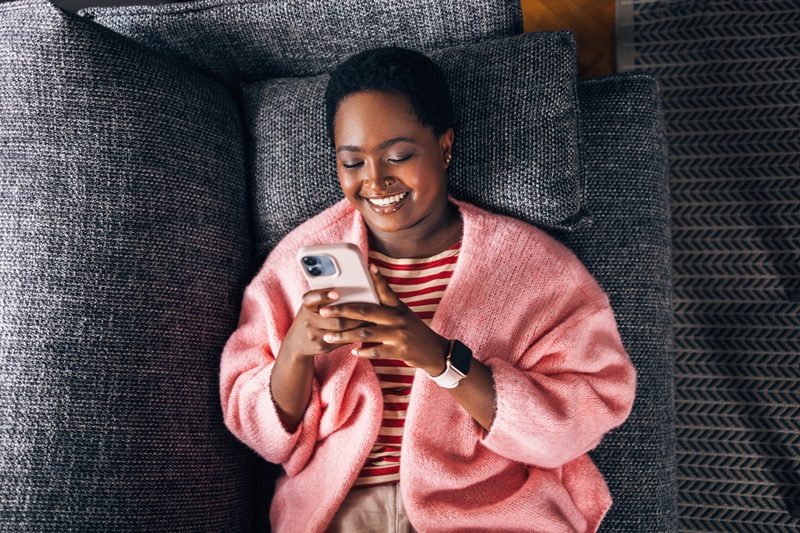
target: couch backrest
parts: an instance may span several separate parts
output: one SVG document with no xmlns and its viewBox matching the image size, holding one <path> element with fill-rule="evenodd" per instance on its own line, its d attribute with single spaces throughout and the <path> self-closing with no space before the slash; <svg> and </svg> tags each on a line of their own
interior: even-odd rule
<svg viewBox="0 0 800 533">
<path fill-rule="evenodd" d="M 376 0 L 307 2 L 292 0 L 201 0 L 152 6 L 99 7 L 82 10 L 81 14 L 170 58 L 175 59 L 232 84 L 271 78 L 306 76 L 329 72 L 342 60 L 359 51 L 379 46 L 394 45 L 424 50 L 432 50 L 522 32 L 521 4 L 514 0 L 461 0 L 457 2 L 442 2 L 438 0 L 416 0 L 412 5 L 399 1 Z"/>
</svg>

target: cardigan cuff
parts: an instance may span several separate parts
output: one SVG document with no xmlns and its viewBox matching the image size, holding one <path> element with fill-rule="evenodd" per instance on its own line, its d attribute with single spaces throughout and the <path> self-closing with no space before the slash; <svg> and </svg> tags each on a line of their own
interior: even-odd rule
<svg viewBox="0 0 800 533">
<path fill-rule="evenodd" d="M 497 454 L 512 460 L 530 464 L 530 457 L 519 447 L 519 430 L 514 427 L 528 420 L 515 417 L 519 414 L 508 403 L 508 395 L 513 394 L 512 390 L 517 388 L 523 383 L 514 383 L 520 380 L 528 380 L 525 376 L 510 364 L 500 359 L 492 358 L 483 363 L 491 369 L 496 393 L 496 413 L 491 427 L 482 440 L 483 445 Z"/>
<path fill-rule="evenodd" d="M 496 414 L 492 426 L 482 442 L 486 447 L 501 456 L 514 461 L 543 468 L 556 468 L 564 464 L 565 454 L 574 457 L 569 450 L 573 447 L 568 427 L 561 428 L 553 427 L 555 423 L 551 410 L 556 408 L 543 399 L 543 394 L 525 374 L 508 362 L 496 357 L 483 362 L 492 369 L 496 395 Z M 548 427 L 541 427 L 545 419 Z"/>
<path fill-rule="evenodd" d="M 287 474 L 293 476 L 302 470 L 305 466 L 313 452 L 316 443 L 321 413 L 320 387 L 316 377 L 312 384 L 311 396 L 303 418 L 294 432 L 289 432 L 285 427 L 280 419 L 271 391 L 271 381 L 272 373 L 268 382 L 269 400 L 260 414 L 262 428 L 272 428 L 271 434 L 266 438 L 271 444 L 276 453 L 265 458 L 271 462 L 282 464 Z"/>
</svg>

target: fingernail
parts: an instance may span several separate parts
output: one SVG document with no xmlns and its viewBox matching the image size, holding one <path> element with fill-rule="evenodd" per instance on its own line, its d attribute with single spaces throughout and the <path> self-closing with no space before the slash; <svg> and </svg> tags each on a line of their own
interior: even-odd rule
<svg viewBox="0 0 800 533">
<path fill-rule="evenodd" d="M 352 351 L 351 349 L 351 354 L 354 356 L 358 357 L 358 351 L 357 349 L 353 349 Z"/>
<path fill-rule="evenodd" d="M 378 269 L 375 264 L 370 264 L 369 267 L 371 272 L 376 273 L 378 273 Z"/>
<path fill-rule="evenodd" d="M 330 309 L 326 307 L 323 307 L 319 309 L 319 314 L 323 316 L 326 316 L 330 314 Z"/>
<path fill-rule="evenodd" d="M 333 299 L 337 299 L 339 296 L 338 292 L 336 291 L 331 291 L 327 294 L 329 298 Z"/>
<path fill-rule="evenodd" d="M 325 334 L 323 337 L 323 339 L 327 342 L 331 342 L 335 340 L 335 338 L 333 334 Z"/>
</svg>

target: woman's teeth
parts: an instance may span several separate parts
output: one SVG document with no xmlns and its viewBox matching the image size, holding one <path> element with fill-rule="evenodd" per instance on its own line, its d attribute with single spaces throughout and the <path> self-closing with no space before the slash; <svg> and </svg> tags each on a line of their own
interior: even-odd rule
<svg viewBox="0 0 800 533">
<path fill-rule="evenodd" d="M 368 198 L 368 201 L 374 205 L 382 207 L 388 206 L 398 202 L 404 198 L 408 193 L 404 192 L 390 197 L 384 198 Z"/>
</svg>

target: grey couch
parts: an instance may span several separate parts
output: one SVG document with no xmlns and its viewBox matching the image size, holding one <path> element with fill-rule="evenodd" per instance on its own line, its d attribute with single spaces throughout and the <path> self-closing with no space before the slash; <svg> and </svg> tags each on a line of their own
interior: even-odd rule
<svg viewBox="0 0 800 533">
<path fill-rule="evenodd" d="M 454 195 L 544 227 L 576 251 L 610 295 L 624 341 L 639 372 L 637 399 L 631 419 L 604 439 L 593 455 L 610 485 L 616 503 L 603 524 L 603 531 L 674 531 L 676 526 L 670 258 L 665 144 L 657 86 L 649 76 L 633 74 L 576 82 L 573 37 L 566 33 L 522 34 L 519 4 L 506 0 L 476 0 L 455 5 L 432 0 L 304 3 L 290 0 L 211 0 L 162 6 L 88 9 L 74 16 L 42 0 L 22 0 L 0 5 L 0 469 L 0 531 L 265 531 L 270 492 L 279 467 L 265 463 L 233 438 L 222 425 L 218 394 L 218 355 L 237 322 L 241 292 L 269 250 L 289 229 L 340 198 L 333 163 L 324 134 L 321 98 L 327 72 L 342 59 L 363 48 L 393 43 L 426 51 L 442 65 L 454 89 L 458 138 L 451 178 Z M 531 524 L 510 524 L 513 531 L 531 531 Z"/>
</svg>

